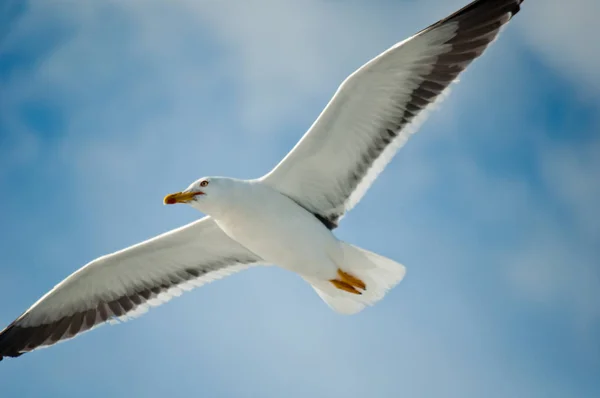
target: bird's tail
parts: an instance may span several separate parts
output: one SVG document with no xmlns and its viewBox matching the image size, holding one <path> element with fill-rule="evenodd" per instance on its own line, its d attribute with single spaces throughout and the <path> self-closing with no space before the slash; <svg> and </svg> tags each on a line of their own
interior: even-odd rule
<svg viewBox="0 0 600 398">
<path fill-rule="evenodd" d="M 374 304 L 383 298 L 388 291 L 402 280 L 406 272 L 404 266 L 392 260 L 369 251 L 365 250 L 344 242 L 340 242 L 343 249 L 343 263 L 338 265 L 340 269 L 338 273 L 339 277 L 336 281 L 307 279 L 322 299 L 335 311 L 344 314 L 356 314 L 367 306 Z"/>
</svg>

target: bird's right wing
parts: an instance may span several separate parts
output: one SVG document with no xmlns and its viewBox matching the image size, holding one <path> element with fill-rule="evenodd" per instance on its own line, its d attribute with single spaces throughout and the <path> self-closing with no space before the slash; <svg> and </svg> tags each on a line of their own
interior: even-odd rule
<svg viewBox="0 0 600 398">
<path fill-rule="evenodd" d="M 45 295 L 0 333 L 0 360 L 5 356 L 15 357 L 43 346 L 48 346 L 73 337 L 115 318 L 125 320 L 143 313 L 151 306 L 162 304 L 183 291 L 188 290 L 257 264 L 261 259 L 227 236 L 209 216 L 187 225 L 112 254 L 98 258 L 72 274 Z"/>
<path fill-rule="evenodd" d="M 438 97 L 447 92 L 450 84 L 477 58 L 485 51 L 501 30 L 520 9 L 523 0 L 477 0 L 462 9 L 392 47 L 367 63 L 352 74 L 342 83 L 333 97 L 314 123 L 297 144 L 273 170 L 262 178 L 263 182 L 287 196 L 312 213 L 330 229 L 335 228 L 340 220 L 361 198 L 374 180 L 418 126 Z"/>
</svg>

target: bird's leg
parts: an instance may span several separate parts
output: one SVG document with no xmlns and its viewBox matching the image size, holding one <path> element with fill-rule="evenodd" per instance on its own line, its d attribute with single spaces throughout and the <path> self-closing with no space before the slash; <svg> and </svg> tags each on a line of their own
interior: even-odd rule
<svg viewBox="0 0 600 398">
<path fill-rule="evenodd" d="M 339 268 L 337 272 L 342 281 L 347 283 L 354 287 L 356 287 L 363 290 L 366 290 L 366 285 L 363 281 L 356 277 L 343 271 Z"/>
<path fill-rule="evenodd" d="M 340 279 L 335 279 L 329 280 L 336 288 L 355 294 L 363 294 L 357 288 L 364 290 L 366 290 L 366 284 L 361 280 L 345 272 L 340 269 L 339 268 L 337 272 Z"/>
<path fill-rule="evenodd" d="M 362 293 L 351 285 L 345 282 L 341 281 L 337 279 L 333 279 L 329 281 L 337 288 L 353 294 L 358 294 L 358 295 L 362 294 Z"/>
</svg>

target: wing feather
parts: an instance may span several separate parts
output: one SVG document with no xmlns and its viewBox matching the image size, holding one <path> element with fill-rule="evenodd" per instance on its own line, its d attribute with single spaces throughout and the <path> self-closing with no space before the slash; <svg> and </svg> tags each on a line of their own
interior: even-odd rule
<svg viewBox="0 0 600 398">
<path fill-rule="evenodd" d="M 471 62 L 481 55 L 498 34 L 500 30 L 520 9 L 521 0 L 476 0 L 469 5 L 392 47 L 357 70 L 342 83 L 329 103 L 300 141 L 275 168 L 260 180 L 285 194 L 312 213 L 330 229 L 335 228 L 345 212 L 350 210 L 362 197 L 374 180 L 427 115 L 427 111 L 448 92 L 448 87 Z"/>
<path fill-rule="evenodd" d="M 0 361 L 3 356 L 15 357 L 38 348 L 48 346 L 74 337 L 108 322 L 125 321 L 145 313 L 150 307 L 162 304 L 186 291 L 255 265 L 260 261 L 258 257 L 228 237 L 209 216 L 200 220 L 123 250 L 97 259 L 75 272 L 55 287 L 0 333 Z"/>
</svg>

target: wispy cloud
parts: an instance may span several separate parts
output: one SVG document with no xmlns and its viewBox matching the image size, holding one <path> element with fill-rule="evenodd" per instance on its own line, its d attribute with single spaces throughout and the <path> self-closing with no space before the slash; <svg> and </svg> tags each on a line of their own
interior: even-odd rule
<svg viewBox="0 0 600 398">
<path fill-rule="evenodd" d="M 593 0 L 577 0 L 568 4 L 558 0 L 534 1 L 536 17 L 531 19 L 528 23 L 522 25 L 525 33 L 523 37 L 530 45 L 532 50 L 540 54 L 548 65 L 556 69 L 559 74 L 569 79 L 580 87 L 582 96 L 587 95 L 587 100 L 597 102 L 597 98 L 600 92 L 600 53 L 591 47 L 590 38 L 595 37 L 595 17 L 600 11 L 600 3 Z"/>
<path fill-rule="evenodd" d="M 34 372 L 47 392 L 62 396 L 81 392 L 82 386 L 66 380 L 81 380 L 99 396 L 127 393 L 150 396 L 204 392 L 208 395 L 312 396 L 551 396 L 584 395 L 595 388 L 586 371 L 600 368 L 595 338 L 600 326 L 597 271 L 599 175 L 595 118 L 559 119 L 555 108 L 577 110 L 583 94 L 595 96 L 595 62 L 600 55 L 578 38 L 590 36 L 587 12 L 552 1 L 530 1 L 489 52 L 470 68 L 442 106 L 412 139 L 336 234 L 407 264 L 408 278 L 383 302 L 358 317 L 336 317 L 302 281 L 278 269 L 251 270 L 184 296 L 129 324 L 104 328 L 63 345 L 10 362 L 6 372 L 14 391 L 35 396 L 40 386 L 22 384 Z M 6 323 L 47 288 L 87 261 L 198 217 L 190 208 L 164 209 L 161 197 L 203 175 L 260 176 L 280 159 L 314 120 L 344 77 L 372 56 L 464 4 L 461 0 L 443 2 L 269 1 L 258 3 L 202 1 L 31 2 L 11 23 L 0 52 L 13 66 L 2 69 L 0 113 L 0 184 L 4 192 L 21 192 L 0 199 L 12 230 L 2 233 L 2 251 L 12 266 L 2 273 L 8 286 L 0 295 L 9 305 L 0 315 Z M 104 374 L 109 367 L 115 370 L 112 385 L 91 375 Z M 82 351 L 96 359 L 81 367 Z M 586 111 L 575 115 L 594 113 L 591 100 Z M 556 354 L 545 353 L 548 346 L 556 347 Z"/>
</svg>

